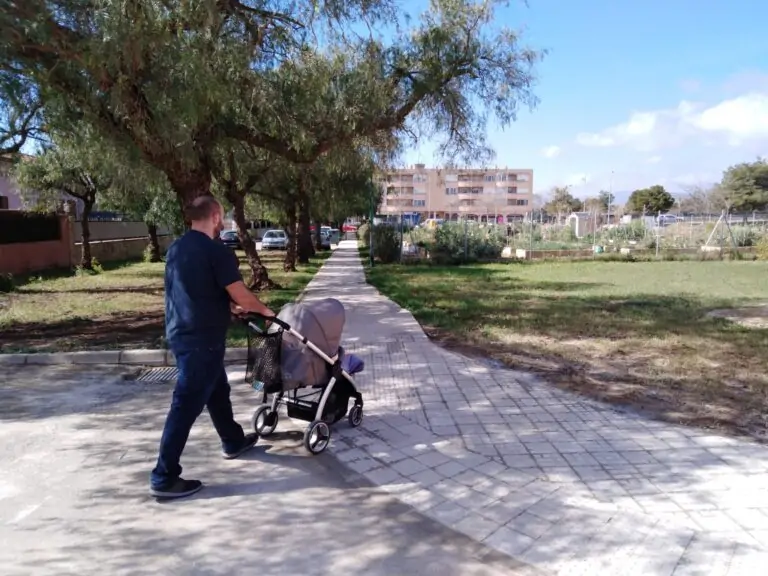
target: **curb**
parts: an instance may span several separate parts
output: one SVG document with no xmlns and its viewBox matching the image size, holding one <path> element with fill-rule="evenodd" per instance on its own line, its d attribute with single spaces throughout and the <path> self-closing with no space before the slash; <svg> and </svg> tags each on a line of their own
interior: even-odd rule
<svg viewBox="0 0 768 576">
<path fill-rule="evenodd" d="M 135 349 L 133 350 L 114 350 L 49 353 L 15 354 L 0 354 L 0 366 L 45 365 L 115 365 L 138 366 L 154 366 L 158 367 L 175 366 L 175 359 L 169 350 Z M 225 350 L 225 362 L 245 362 L 247 357 L 247 348 L 233 348 Z"/>
</svg>

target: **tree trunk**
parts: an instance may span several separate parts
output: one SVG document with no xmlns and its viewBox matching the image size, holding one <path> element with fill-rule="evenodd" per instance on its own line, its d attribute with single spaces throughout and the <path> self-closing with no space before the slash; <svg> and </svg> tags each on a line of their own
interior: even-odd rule
<svg viewBox="0 0 768 576">
<path fill-rule="evenodd" d="M 81 238 L 81 257 L 80 268 L 88 270 L 93 270 L 93 266 L 90 245 L 90 237 L 89 218 L 95 201 L 91 199 L 84 199 L 84 206 L 82 215 L 81 226 L 82 233 Z"/>
<path fill-rule="evenodd" d="M 268 270 L 261 261 L 253 238 L 248 231 L 245 215 L 244 199 L 243 195 L 232 191 L 227 191 L 227 198 L 233 206 L 234 219 L 237 229 L 239 239 L 245 253 L 247 262 L 251 272 L 251 279 L 247 284 L 250 289 L 256 291 L 279 288 L 279 286 L 269 278 Z"/>
<path fill-rule="evenodd" d="M 159 243 L 157 228 L 156 224 L 147 224 L 148 234 L 148 239 L 150 250 L 150 262 L 161 262 L 161 251 Z"/>
<path fill-rule="evenodd" d="M 312 242 L 311 229 L 311 223 L 310 208 L 308 198 L 305 197 L 300 201 L 299 208 L 298 253 L 298 263 L 305 264 L 309 263 L 310 258 L 315 255 L 315 250 Z M 315 233 L 319 235 L 319 228 Z"/>
<path fill-rule="evenodd" d="M 297 244 L 297 237 L 296 230 L 297 226 L 296 207 L 295 203 L 291 202 L 286 212 L 287 219 L 286 232 L 288 236 L 288 244 L 286 249 L 286 253 L 284 261 L 284 271 L 289 272 L 296 272 Z"/>
<path fill-rule="evenodd" d="M 315 248 L 318 252 L 323 250 L 320 232 L 323 223 L 319 220 L 315 220 Z"/>
<path fill-rule="evenodd" d="M 211 191 L 212 176 L 210 170 L 206 168 L 200 168 L 194 171 L 190 171 L 181 165 L 178 169 L 170 170 L 165 171 L 171 185 L 176 194 L 183 216 L 187 229 L 190 225 L 184 214 L 184 209 L 191 201 L 200 196 L 209 195 Z"/>
</svg>

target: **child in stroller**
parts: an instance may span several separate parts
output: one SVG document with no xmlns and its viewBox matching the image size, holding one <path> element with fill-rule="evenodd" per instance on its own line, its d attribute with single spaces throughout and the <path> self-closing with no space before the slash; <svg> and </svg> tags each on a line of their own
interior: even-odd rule
<svg viewBox="0 0 768 576">
<path fill-rule="evenodd" d="M 268 329 L 261 329 L 256 322 L 263 317 L 253 315 L 246 317 L 248 332 L 248 351 L 246 381 L 263 394 L 262 403 L 252 417 L 253 428 L 261 436 L 268 436 L 277 428 L 279 404 L 286 404 L 288 417 L 310 422 L 305 432 L 304 445 L 311 454 L 320 454 L 328 446 L 331 434 L 330 426 L 348 415 L 349 424 L 355 428 L 363 422 L 363 400 L 352 377 L 364 369 L 364 361 L 353 355 L 347 355 L 340 345 L 345 319 L 345 309 L 339 300 L 328 298 L 307 303 L 289 304 L 283 307 Z M 349 400 L 354 398 L 354 404 L 349 411 Z"/>
</svg>

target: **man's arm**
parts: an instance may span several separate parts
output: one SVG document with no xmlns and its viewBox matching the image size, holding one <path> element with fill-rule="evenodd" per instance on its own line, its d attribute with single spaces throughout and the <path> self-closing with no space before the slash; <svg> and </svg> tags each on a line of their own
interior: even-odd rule
<svg viewBox="0 0 768 576">
<path fill-rule="evenodd" d="M 225 287 L 233 302 L 243 310 L 241 311 L 256 313 L 266 317 L 272 317 L 276 315 L 257 298 L 253 292 L 248 289 L 241 279 Z"/>
<path fill-rule="evenodd" d="M 217 244 L 212 259 L 213 270 L 217 283 L 228 292 L 230 299 L 242 310 L 232 312 L 251 312 L 271 317 L 276 315 L 267 307 L 248 289 L 244 283 L 238 267 L 239 262 L 233 251 L 221 244 Z"/>
</svg>

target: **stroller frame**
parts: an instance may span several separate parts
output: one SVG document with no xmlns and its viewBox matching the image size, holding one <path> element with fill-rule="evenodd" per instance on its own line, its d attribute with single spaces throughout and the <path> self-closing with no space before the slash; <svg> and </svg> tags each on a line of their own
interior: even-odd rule
<svg viewBox="0 0 768 576">
<path fill-rule="evenodd" d="M 265 382 L 262 394 L 262 405 L 257 408 L 252 417 L 252 425 L 255 432 L 265 437 L 275 432 L 278 420 L 278 410 L 281 403 L 287 407 L 288 417 L 310 422 L 304 434 L 304 446 L 312 455 L 322 453 L 329 445 L 331 434 L 330 425 L 337 422 L 347 414 L 349 398 L 354 398 L 354 404 L 348 415 L 349 424 L 353 427 L 361 426 L 363 418 L 363 399 L 356 386 L 352 375 L 343 369 L 339 352 L 332 356 L 326 354 L 311 341 L 278 317 L 267 317 L 257 314 L 250 314 L 245 320 L 249 333 L 249 364 L 252 359 L 250 341 L 253 332 L 263 338 L 274 337 L 259 328 L 252 320 L 260 320 L 273 323 L 278 326 L 280 340 L 285 332 L 297 340 L 326 363 L 330 370 L 330 378 L 327 384 L 299 387 L 288 391 L 282 390 L 270 392 L 269 388 Z M 334 390 L 340 386 L 345 386 L 341 396 L 345 397 L 344 414 L 335 413 L 332 423 L 323 418 L 327 404 Z M 300 390 L 310 391 L 306 394 L 298 395 Z"/>
</svg>

